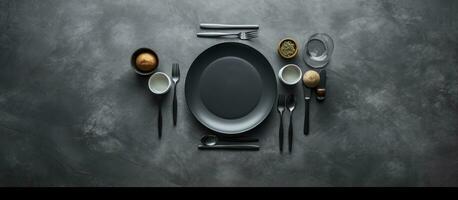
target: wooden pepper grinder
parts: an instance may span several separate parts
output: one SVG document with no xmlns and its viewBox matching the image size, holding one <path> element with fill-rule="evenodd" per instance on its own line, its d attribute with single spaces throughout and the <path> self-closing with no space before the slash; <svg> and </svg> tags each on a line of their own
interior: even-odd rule
<svg viewBox="0 0 458 200">
<path fill-rule="evenodd" d="M 316 89 L 316 99 L 319 101 L 324 101 L 326 96 L 326 69 L 325 71 L 324 69 L 319 72 L 320 76 L 320 82 L 317 88 Z"/>
</svg>

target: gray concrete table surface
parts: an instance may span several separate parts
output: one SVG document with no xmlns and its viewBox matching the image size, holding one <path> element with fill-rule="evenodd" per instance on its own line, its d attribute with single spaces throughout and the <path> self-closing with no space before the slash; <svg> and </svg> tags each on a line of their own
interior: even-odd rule
<svg viewBox="0 0 458 200">
<path fill-rule="evenodd" d="M 244 1 L 240 0 L 207 0 L 179 1 L 175 0 L 95 1 L 3 0 L 0 4 L 0 186 L 458 186 L 458 45 L 458 1 L 435 0 L 369 1 L 363 0 L 285 1 L 263 0 Z M 265 55 L 276 71 L 287 62 L 281 60 L 276 53 L 276 45 L 283 37 L 293 37 L 303 45 L 309 35 L 318 32 L 330 33 L 335 42 L 335 50 L 328 71 L 328 98 L 322 105 L 313 100 L 311 104 L 311 135 L 305 138 L 302 133 L 304 102 L 300 101 L 294 116 L 295 124 L 294 151 L 291 155 L 278 153 L 277 136 L 279 117 L 275 109 L 260 126 L 249 132 L 253 136 L 260 138 L 261 151 L 257 152 L 244 152 L 198 151 L 196 147 L 201 136 L 211 132 L 197 122 L 189 112 L 184 97 L 184 82 L 186 73 L 197 55 L 212 45 L 229 40 L 202 39 L 195 36 L 200 22 L 260 24 L 259 38 L 245 43 L 257 49 Z M 173 61 L 181 64 L 182 78 L 178 86 L 178 126 L 173 128 L 171 110 L 171 94 L 164 103 L 164 135 L 162 141 L 157 140 L 156 123 L 157 107 L 146 85 L 147 78 L 136 75 L 130 67 L 130 55 L 139 47 L 150 47 L 158 52 L 160 60 L 159 70 L 170 74 Z M 300 57 L 292 61 L 307 69 Z M 295 91 L 299 98 L 303 95 L 301 87 Z"/>
</svg>

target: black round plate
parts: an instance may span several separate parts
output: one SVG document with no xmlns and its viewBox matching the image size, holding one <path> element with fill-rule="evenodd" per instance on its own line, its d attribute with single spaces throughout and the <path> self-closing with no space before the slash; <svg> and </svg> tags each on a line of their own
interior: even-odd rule
<svg viewBox="0 0 458 200">
<path fill-rule="evenodd" d="M 255 49 L 245 44 L 230 42 L 218 44 L 207 49 L 196 58 L 192 64 L 187 74 L 185 85 L 185 94 L 188 107 L 197 120 L 210 129 L 217 132 L 225 134 L 237 134 L 245 132 L 257 126 L 268 116 L 272 109 L 277 94 L 276 77 L 271 65 L 265 57 Z"/>
</svg>

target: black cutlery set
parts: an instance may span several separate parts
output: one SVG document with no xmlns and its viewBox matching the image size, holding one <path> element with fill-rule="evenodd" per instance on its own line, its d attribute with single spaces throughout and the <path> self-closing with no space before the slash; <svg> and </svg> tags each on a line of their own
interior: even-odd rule
<svg viewBox="0 0 458 200">
<path fill-rule="evenodd" d="M 288 150 L 291 154 L 293 147 L 293 114 L 297 105 L 297 100 L 294 94 L 287 95 L 277 94 L 277 79 L 276 74 L 266 57 L 253 47 L 242 43 L 232 42 L 223 42 L 210 47 L 202 52 L 192 63 L 186 75 L 185 83 L 185 96 L 187 106 L 195 119 L 214 133 L 202 137 L 199 145 L 197 146 L 199 150 L 237 150 L 258 151 L 261 147 L 256 144 L 260 139 L 247 137 L 246 133 L 262 123 L 271 112 L 276 101 L 280 117 L 279 140 L 279 151 L 283 152 L 284 135 L 283 124 L 283 114 L 287 111 L 289 115 L 289 125 L 287 134 Z M 139 75 L 151 75 L 148 82 L 148 86 L 151 92 L 160 98 L 169 91 L 173 83 L 173 123 L 176 127 L 177 119 L 177 101 L 176 88 L 180 78 L 180 69 L 177 63 L 172 64 L 172 78 L 162 72 L 154 72 L 159 63 L 159 58 L 152 49 L 142 48 L 133 53 L 131 64 Z M 321 70 L 318 74 L 307 78 L 305 73 L 303 78 L 301 68 L 293 63 L 281 68 L 279 75 L 280 80 L 289 87 L 294 87 L 302 78 L 304 83 L 305 107 L 304 134 L 309 135 L 309 107 L 312 91 L 315 90 L 318 101 L 324 100 L 326 92 L 325 71 Z M 256 38 L 258 34 L 259 25 L 200 24 L 200 29 L 244 29 L 248 31 L 234 32 L 204 32 L 196 33 L 197 37 L 223 38 L 234 38 L 246 41 Z M 332 51 L 322 38 L 312 38 L 305 44 L 304 59 L 311 68 L 320 68 L 326 66 Z M 293 39 L 289 39 L 279 47 L 279 54 L 286 59 L 293 58 L 297 53 L 299 48 Z M 161 103 L 159 102 L 157 123 L 159 139 L 162 135 L 162 122 Z M 317 84 L 307 84 L 306 79 L 312 81 Z M 321 47 L 317 41 L 321 41 Z M 323 66 L 322 61 L 327 62 Z M 309 62 L 315 64 L 310 66 Z"/>
<path fill-rule="evenodd" d="M 283 119 L 283 115 L 285 111 L 289 111 L 289 117 L 288 136 L 287 134 L 288 142 L 288 150 L 291 154 L 293 145 L 293 113 L 297 104 L 295 95 L 293 94 L 285 95 L 283 94 L 279 94 L 277 100 L 277 110 L 279 113 L 280 120 L 279 131 L 279 150 L 281 154 L 283 151 L 284 136 Z M 310 124 L 309 126 L 310 118 L 310 100 L 311 102 L 313 88 L 309 88 L 304 84 L 303 88 L 304 92 L 304 101 L 305 109 L 304 119 L 303 132 L 305 136 L 309 135 L 310 131 Z M 325 79 L 326 72 L 324 69 L 319 72 L 321 78 L 319 84 L 316 88 L 316 98 L 318 102 L 324 101 L 325 97 L 325 93 L 326 89 L 325 86 L 326 77 Z"/>
</svg>

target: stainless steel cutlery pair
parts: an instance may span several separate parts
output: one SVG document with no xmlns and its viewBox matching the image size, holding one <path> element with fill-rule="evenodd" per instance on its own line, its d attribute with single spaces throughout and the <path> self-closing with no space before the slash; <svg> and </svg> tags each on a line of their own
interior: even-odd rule
<svg viewBox="0 0 458 200">
<path fill-rule="evenodd" d="M 290 154 L 292 152 L 293 140 L 293 122 L 292 118 L 294 110 L 296 106 L 296 100 L 294 95 L 292 94 L 287 97 L 284 95 L 280 94 L 278 97 L 277 104 L 277 109 L 280 115 L 280 119 L 279 138 L 279 143 L 280 153 L 284 152 L 283 151 L 283 140 L 284 136 L 283 129 L 283 114 L 285 109 L 286 109 L 290 112 L 290 116 L 288 132 L 288 142 L 289 144 L 288 149 Z"/>
<path fill-rule="evenodd" d="M 197 33 L 197 36 L 200 37 L 216 38 L 223 37 L 232 37 L 237 38 L 243 40 L 249 40 L 257 37 L 258 33 L 259 25 L 243 25 L 221 24 L 211 24 L 204 23 L 200 24 L 200 29 L 257 29 L 255 30 L 251 31 L 229 32 L 203 32 Z"/>
</svg>

